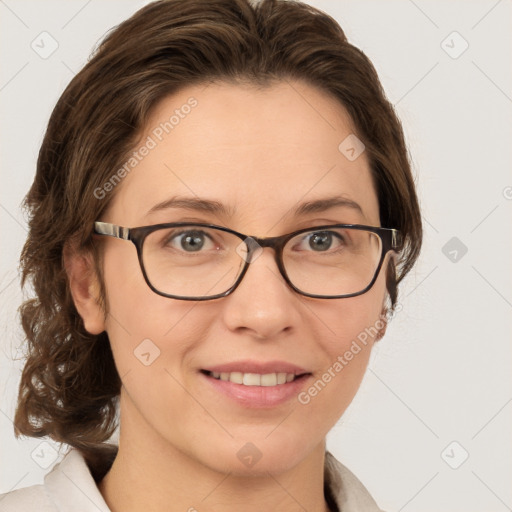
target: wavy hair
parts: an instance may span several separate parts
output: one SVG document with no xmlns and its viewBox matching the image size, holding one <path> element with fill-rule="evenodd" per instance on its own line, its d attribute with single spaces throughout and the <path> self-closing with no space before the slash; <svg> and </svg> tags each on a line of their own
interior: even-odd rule
<svg viewBox="0 0 512 512">
<path fill-rule="evenodd" d="M 399 228 L 404 239 L 399 264 L 388 266 L 386 281 L 392 310 L 397 302 L 397 286 L 414 264 L 420 250 L 422 238 L 421 215 L 401 124 L 382 88 L 376 70 L 364 53 L 349 43 L 341 27 L 332 17 L 304 3 L 284 0 L 162 0 L 147 5 L 107 34 L 82 70 L 72 79 L 53 109 L 38 157 L 36 175 L 24 202 L 29 222 L 29 233 L 21 254 L 22 286 L 31 284 L 35 295 L 20 306 L 21 323 L 26 336 L 25 363 L 20 382 L 15 419 L 15 436 L 48 437 L 79 449 L 98 481 L 115 458 L 117 447 L 108 442 L 118 425 L 118 403 L 121 381 L 116 369 L 106 331 L 96 336 L 87 332 L 72 300 L 62 253 L 71 240 L 78 251 L 92 252 L 101 278 L 101 255 L 92 242 L 93 224 L 108 207 L 116 189 L 99 199 L 95 193 L 130 156 L 154 106 L 165 97 L 191 85 L 224 82 L 265 87 L 284 80 L 301 80 L 336 98 L 350 114 L 358 136 L 365 144 L 379 203 L 381 226 Z M 104 288 L 100 289 L 105 312 L 108 307 Z"/>
</svg>

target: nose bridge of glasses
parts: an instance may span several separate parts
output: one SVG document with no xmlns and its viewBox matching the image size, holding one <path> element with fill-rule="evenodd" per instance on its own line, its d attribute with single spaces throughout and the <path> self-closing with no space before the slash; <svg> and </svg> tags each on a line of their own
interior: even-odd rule
<svg viewBox="0 0 512 512">
<path fill-rule="evenodd" d="M 264 248 L 269 248 L 273 249 L 276 257 L 278 257 L 283 244 L 282 237 L 270 237 L 262 238 L 249 236 L 244 239 L 243 242 L 247 248 L 247 252 L 244 258 L 248 263 L 251 263 L 257 259 L 262 253 Z"/>
</svg>

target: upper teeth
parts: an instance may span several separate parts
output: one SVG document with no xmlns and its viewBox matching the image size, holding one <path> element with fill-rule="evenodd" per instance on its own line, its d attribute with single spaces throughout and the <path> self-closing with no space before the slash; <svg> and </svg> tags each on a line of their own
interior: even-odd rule
<svg viewBox="0 0 512 512">
<path fill-rule="evenodd" d="M 227 372 L 211 372 L 211 374 L 214 378 L 239 384 L 250 386 L 273 386 L 293 381 L 296 375 L 292 373 L 280 373 L 258 374 L 257 373 Z"/>
</svg>

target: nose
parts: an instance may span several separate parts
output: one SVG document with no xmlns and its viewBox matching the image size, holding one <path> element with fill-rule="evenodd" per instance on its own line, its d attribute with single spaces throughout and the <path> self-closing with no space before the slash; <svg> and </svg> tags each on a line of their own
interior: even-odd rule
<svg viewBox="0 0 512 512">
<path fill-rule="evenodd" d="M 299 326 L 301 316 L 299 311 L 300 301 L 296 292 L 289 287 L 280 272 L 276 263 L 273 248 L 263 248 L 257 257 L 253 258 L 240 284 L 231 294 L 224 298 L 223 317 L 226 326 L 232 331 L 246 331 L 256 338 L 261 339 L 275 338 L 284 332 L 291 332 Z"/>
</svg>

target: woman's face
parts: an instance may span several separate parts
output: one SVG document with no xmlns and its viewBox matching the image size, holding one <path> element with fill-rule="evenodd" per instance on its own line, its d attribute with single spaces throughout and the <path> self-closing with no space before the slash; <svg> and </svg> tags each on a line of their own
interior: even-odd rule
<svg viewBox="0 0 512 512">
<path fill-rule="evenodd" d="M 213 470 L 233 473 L 279 471 L 289 469 L 322 445 L 326 435 L 346 409 L 357 391 L 366 368 L 386 296 L 384 271 L 366 294 L 346 299 L 319 299 L 302 296 L 290 289 L 277 269 L 273 250 L 267 247 L 251 264 L 241 284 L 230 296 L 208 301 L 181 301 L 157 295 L 145 283 L 133 244 L 105 236 L 104 274 L 109 312 L 104 323 L 123 385 L 121 401 L 122 434 L 148 453 L 172 453 L 175 449 Z M 128 227 L 183 221 L 213 223 L 256 237 L 279 236 L 302 228 L 338 223 L 351 223 L 379 226 L 379 207 L 365 151 L 358 157 L 340 143 L 354 132 L 350 119 L 338 103 L 315 88 L 299 82 L 282 82 L 265 90 L 225 84 L 190 87 L 162 101 L 154 111 L 138 147 L 138 162 L 121 182 L 107 214 L 100 220 Z M 290 364 L 309 374 L 294 382 L 268 387 L 254 387 L 218 381 L 203 371 L 231 363 L 232 372 L 291 373 Z M 303 203 L 342 195 L 361 207 L 339 206 L 295 216 L 294 211 Z M 225 212 L 179 207 L 153 208 L 175 197 L 214 201 L 224 206 Z"/>
</svg>

